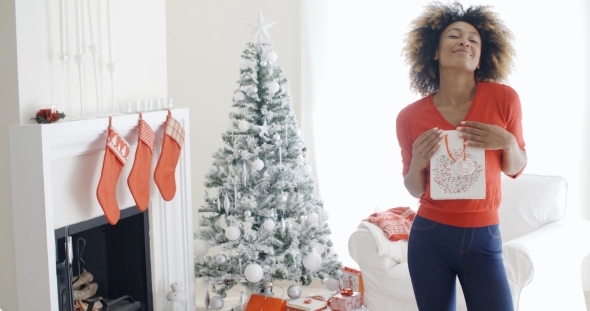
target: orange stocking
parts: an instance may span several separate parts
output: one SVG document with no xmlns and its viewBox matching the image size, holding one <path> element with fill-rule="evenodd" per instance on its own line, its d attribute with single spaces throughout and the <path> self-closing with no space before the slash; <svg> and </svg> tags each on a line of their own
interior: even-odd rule
<svg viewBox="0 0 590 311">
<path fill-rule="evenodd" d="M 116 196 L 116 186 L 118 179 L 123 167 L 126 163 L 130 148 L 126 140 L 112 127 L 111 118 L 109 118 L 109 123 L 106 147 L 105 148 L 105 153 L 101 175 L 97 189 L 97 197 L 100 205 L 109 223 L 113 225 L 117 223 L 120 216 L 120 212 Z"/>
<path fill-rule="evenodd" d="M 171 115 L 170 109 L 168 110 L 168 114 L 162 148 L 162 151 L 155 169 L 154 176 L 154 180 L 162 196 L 165 201 L 171 201 L 176 193 L 175 173 L 176 167 L 180 156 L 180 152 L 184 141 L 184 130 L 178 121 L 175 120 Z"/>
<path fill-rule="evenodd" d="M 155 138 L 153 130 L 150 128 L 149 124 L 142 119 L 141 113 L 140 115 L 138 134 L 138 144 L 135 156 L 135 160 L 127 181 L 130 190 L 132 194 L 138 209 L 143 212 L 147 209 L 150 197 L 150 177 L 153 151 Z"/>
</svg>

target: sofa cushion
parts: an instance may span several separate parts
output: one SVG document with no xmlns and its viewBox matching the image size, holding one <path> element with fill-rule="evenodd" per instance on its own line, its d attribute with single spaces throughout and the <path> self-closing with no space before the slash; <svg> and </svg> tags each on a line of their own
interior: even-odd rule
<svg viewBox="0 0 590 311">
<path fill-rule="evenodd" d="M 500 207 L 500 228 L 502 235 L 503 243 L 531 232 L 545 225 L 556 221 L 564 217 L 565 213 L 566 203 L 567 184 L 564 178 L 555 176 L 545 176 L 524 174 L 515 179 L 512 179 L 506 176 L 502 176 L 502 199 Z"/>
</svg>

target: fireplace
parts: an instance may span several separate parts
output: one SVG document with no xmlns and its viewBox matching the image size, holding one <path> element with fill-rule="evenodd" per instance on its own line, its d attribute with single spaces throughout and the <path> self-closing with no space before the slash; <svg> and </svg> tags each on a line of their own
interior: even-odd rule
<svg viewBox="0 0 590 311">
<path fill-rule="evenodd" d="M 106 140 L 106 132 L 109 122 L 108 118 L 88 119 L 40 125 L 36 124 L 10 126 L 10 149 L 12 200 L 18 301 L 20 310 L 59 310 L 59 286 L 56 263 L 63 260 L 64 228 L 69 228 L 75 254 L 77 239 L 83 235 L 83 230 L 78 231 L 78 226 L 94 220 L 104 221 L 104 216 L 96 197 L 96 189 L 100 175 Z M 176 170 L 176 194 L 170 202 L 164 201 L 153 182 L 148 210 L 142 214 L 144 227 L 145 247 L 146 276 L 143 294 L 129 294 L 113 287 L 109 284 L 103 286 L 106 291 L 114 291 L 113 296 L 134 295 L 149 308 L 151 298 L 153 310 L 167 310 L 166 294 L 170 291 L 170 283 L 183 282 L 188 298 L 184 311 L 195 310 L 194 298 L 193 219 L 192 215 L 189 110 L 184 108 L 171 110 L 173 116 L 186 130 L 185 141 Z M 132 152 L 117 183 L 117 201 L 123 213 L 134 212 L 134 201 L 128 189 L 126 181 L 133 162 L 137 141 L 138 114 L 113 116 L 112 124 L 131 145 Z M 160 154 L 167 111 L 143 112 L 143 118 L 155 132 L 156 140 L 153 157 L 152 173 Z M 127 227 L 122 219 L 114 226 L 97 225 L 99 229 L 115 231 Z M 90 264 L 91 238 L 85 239 L 87 244 L 83 257 Z M 144 262 L 142 258 L 135 258 L 139 262 Z M 36 298 L 31 299 L 32 292 Z"/>
<path fill-rule="evenodd" d="M 151 271 L 149 233 L 149 213 L 142 213 L 134 206 L 121 211 L 121 220 L 114 226 L 109 225 L 104 217 L 97 217 L 83 222 L 60 228 L 55 230 L 56 252 L 58 275 L 58 298 L 60 305 L 59 310 L 70 311 L 66 298 L 75 293 L 66 283 L 66 272 L 71 275 L 71 280 L 76 280 L 78 299 L 88 302 L 98 301 L 104 304 L 109 304 L 109 309 L 121 309 L 124 304 L 126 311 L 147 310 L 153 310 L 151 287 Z M 71 271 L 66 271 L 68 266 L 61 264 L 67 260 L 66 249 L 66 236 L 70 236 L 72 254 Z"/>
</svg>

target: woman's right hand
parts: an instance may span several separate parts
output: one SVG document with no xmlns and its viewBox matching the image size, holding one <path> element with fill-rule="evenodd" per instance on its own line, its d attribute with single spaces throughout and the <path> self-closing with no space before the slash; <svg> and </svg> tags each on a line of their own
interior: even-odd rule
<svg viewBox="0 0 590 311">
<path fill-rule="evenodd" d="M 443 131 L 435 127 L 435 128 L 428 130 L 418 137 L 418 139 L 413 143 L 412 150 L 412 158 L 410 166 L 410 171 L 420 172 L 424 170 L 429 164 L 431 158 L 438 149 L 444 136 Z"/>
</svg>

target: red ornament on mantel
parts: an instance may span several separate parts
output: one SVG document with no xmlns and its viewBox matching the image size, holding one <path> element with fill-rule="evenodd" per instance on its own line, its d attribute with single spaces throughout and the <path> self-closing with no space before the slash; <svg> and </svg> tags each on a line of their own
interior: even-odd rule
<svg viewBox="0 0 590 311">
<path fill-rule="evenodd" d="M 63 119 L 66 115 L 56 110 L 55 105 L 50 105 L 46 106 L 41 106 L 39 110 L 36 113 L 35 117 L 30 120 L 34 120 L 38 123 L 42 124 L 53 123 L 59 121 L 59 119 Z"/>
</svg>

